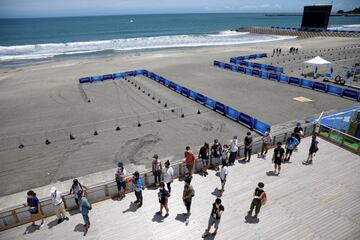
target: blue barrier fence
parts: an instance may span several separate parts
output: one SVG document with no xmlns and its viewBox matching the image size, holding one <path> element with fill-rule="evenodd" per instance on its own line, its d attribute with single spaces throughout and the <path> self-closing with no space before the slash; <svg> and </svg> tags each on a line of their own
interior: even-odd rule
<svg viewBox="0 0 360 240">
<path fill-rule="evenodd" d="M 272 73 L 273 72 L 260 71 L 255 69 L 239 66 L 229 64 L 228 68 L 232 69 L 232 71 L 242 72 L 247 74 L 256 76 L 267 79 L 274 79 L 282 83 L 286 83 L 323 92 L 332 94 L 337 96 L 344 97 L 348 98 L 353 100 L 360 101 L 360 92 L 356 90 L 345 88 L 339 86 L 335 86 L 330 84 L 323 83 L 310 80 L 293 77 L 282 74 Z M 213 65 L 218 67 L 223 68 L 225 64 L 219 61 L 214 61 Z"/>
<path fill-rule="evenodd" d="M 202 104 L 207 107 L 224 115 L 260 133 L 264 133 L 267 129 L 271 127 L 269 124 L 237 110 L 233 108 L 202 94 L 195 91 L 189 89 L 152 72 L 144 69 L 140 70 L 130 71 L 103 75 L 93 76 L 80 78 L 79 81 L 80 84 L 85 83 L 90 83 L 107 80 L 113 80 L 117 78 L 124 78 L 127 76 L 131 76 L 142 75 L 154 80 L 163 85 L 174 91 L 191 99 Z M 230 64 L 225 63 L 221 63 L 222 68 L 226 68 L 230 70 L 234 67 L 238 67 Z"/>
<path fill-rule="evenodd" d="M 262 70 L 271 71 L 275 72 L 276 73 L 282 73 L 284 72 L 284 68 L 283 67 L 275 66 L 253 62 L 246 61 L 246 60 L 262 58 L 266 58 L 268 54 L 264 53 L 260 53 L 262 54 L 255 54 L 243 56 L 235 57 L 231 57 L 230 59 L 230 63 L 233 63 L 242 66 L 250 67 Z"/>
</svg>

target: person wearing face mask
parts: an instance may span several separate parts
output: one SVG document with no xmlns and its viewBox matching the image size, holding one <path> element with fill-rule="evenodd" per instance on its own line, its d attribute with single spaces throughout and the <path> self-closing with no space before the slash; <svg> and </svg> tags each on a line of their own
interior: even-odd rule
<svg viewBox="0 0 360 240">
<path fill-rule="evenodd" d="M 55 188 L 57 187 L 52 187 L 50 192 L 50 196 L 52 201 L 53 207 L 54 205 L 54 210 L 58 220 L 57 223 L 59 224 L 64 220 L 69 220 L 69 219 L 66 215 L 66 214 L 63 201 L 62 198 L 62 193 Z"/>
<path fill-rule="evenodd" d="M 203 235 L 203 238 L 207 237 L 209 235 L 212 224 L 213 226 L 214 224 L 215 230 L 212 234 L 212 235 L 216 235 L 218 230 L 219 225 L 222 214 L 224 211 L 224 206 L 220 203 L 222 202 L 220 198 L 217 198 L 213 204 L 212 210 L 209 218 L 208 227 Z"/>
<path fill-rule="evenodd" d="M 44 222 L 42 210 L 39 200 L 37 197 L 35 192 L 31 190 L 27 192 L 27 204 L 24 204 L 24 206 L 28 206 L 31 217 L 32 225 L 35 226 L 35 220 L 39 218 L 41 219 L 41 221 L 40 228 L 44 223 Z"/>
<path fill-rule="evenodd" d="M 252 213 L 255 207 L 255 218 L 258 218 L 258 215 L 260 211 L 261 206 L 265 204 L 267 199 L 265 191 L 263 190 L 264 186 L 264 183 L 260 182 L 259 182 L 257 187 L 254 192 L 254 197 L 251 204 L 250 209 L 248 212 L 248 216 L 252 216 Z"/>
<path fill-rule="evenodd" d="M 168 202 L 169 192 L 165 189 L 165 185 L 164 182 L 160 182 L 159 187 L 160 187 L 159 190 L 158 195 L 160 206 L 160 211 L 155 214 L 163 215 L 162 214 L 163 208 L 165 208 L 166 212 L 165 218 L 170 215 L 169 214 Z"/>
<path fill-rule="evenodd" d="M 161 160 L 160 160 L 158 155 L 156 153 L 153 157 L 152 166 L 152 170 L 154 177 L 155 182 L 153 183 L 157 186 L 160 182 L 161 181 L 162 165 Z"/>
<path fill-rule="evenodd" d="M 117 186 L 119 197 L 121 199 L 125 197 L 126 180 L 125 182 L 126 171 L 124 167 L 122 162 L 118 162 L 118 167 L 115 173 L 115 178 Z"/>
<path fill-rule="evenodd" d="M 169 197 L 171 193 L 171 183 L 173 182 L 174 172 L 173 168 L 170 166 L 170 162 L 168 159 L 165 163 L 165 167 L 163 169 L 163 175 L 164 183 L 166 183 L 168 192 L 169 192 Z"/>
<path fill-rule="evenodd" d="M 80 206 L 79 203 L 78 196 L 78 192 L 81 191 L 86 193 L 87 187 L 81 184 L 78 180 L 79 179 L 74 179 L 73 182 L 72 186 L 69 192 L 69 194 L 72 194 L 73 192 L 74 196 L 75 202 L 78 207 Z"/>
</svg>

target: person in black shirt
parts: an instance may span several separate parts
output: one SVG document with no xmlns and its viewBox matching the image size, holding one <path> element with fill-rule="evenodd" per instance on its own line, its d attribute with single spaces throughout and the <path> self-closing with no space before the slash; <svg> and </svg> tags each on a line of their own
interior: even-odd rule
<svg viewBox="0 0 360 240">
<path fill-rule="evenodd" d="M 222 147 L 220 143 L 219 143 L 217 139 L 214 140 L 214 144 L 211 148 L 211 164 L 215 166 L 217 168 L 220 163 L 222 160 Z"/>
<path fill-rule="evenodd" d="M 222 213 L 224 212 L 224 207 L 225 206 L 221 205 L 221 199 L 219 198 L 217 198 L 213 204 L 212 210 L 210 216 L 208 224 L 208 228 L 206 229 L 204 235 L 203 233 L 203 238 L 204 238 L 209 235 L 209 231 L 210 231 L 212 225 L 214 225 L 215 229 L 215 231 L 211 234 L 216 236 L 219 225 Z"/>
<path fill-rule="evenodd" d="M 202 169 L 204 176 L 208 175 L 207 168 L 208 170 L 209 156 L 209 144 L 205 142 L 203 146 L 201 147 L 199 152 L 199 156 L 198 156 L 202 161 L 203 166 Z"/>
<path fill-rule="evenodd" d="M 159 187 L 160 185 L 160 188 L 158 194 L 159 201 L 160 205 L 160 211 L 155 214 L 157 214 L 162 215 L 162 211 L 164 207 L 166 211 L 166 215 L 163 217 L 167 217 L 169 214 L 168 202 L 169 192 L 165 189 L 165 185 L 164 182 L 160 182 Z"/>
<path fill-rule="evenodd" d="M 252 216 L 252 213 L 255 207 L 255 216 L 253 217 L 257 218 L 260 211 L 261 206 L 265 204 L 267 199 L 266 196 L 266 194 L 263 189 L 264 187 L 264 183 L 260 182 L 259 182 L 257 187 L 254 192 L 254 197 L 251 204 L 250 209 L 248 212 L 248 216 Z"/>
<path fill-rule="evenodd" d="M 247 162 L 249 162 L 251 157 L 253 141 L 253 139 L 251 135 L 251 132 L 247 132 L 247 136 L 244 139 L 244 159 L 242 160 L 246 161 L 246 159 L 248 159 Z"/>
<path fill-rule="evenodd" d="M 295 126 L 294 130 L 295 137 L 299 142 L 300 145 L 301 137 L 302 135 L 303 137 L 303 128 L 302 128 L 300 123 L 297 123 L 296 128 Z"/>
<path fill-rule="evenodd" d="M 278 172 L 277 175 L 280 175 L 281 165 L 282 161 L 283 163 L 285 151 L 283 147 L 282 149 L 282 143 L 278 141 L 277 146 L 274 150 L 274 152 L 273 156 L 272 161 L 274 164 L 275 171 L 274 172 L 276 175 L 276 171 L 278 168 Z"/>
</svg>

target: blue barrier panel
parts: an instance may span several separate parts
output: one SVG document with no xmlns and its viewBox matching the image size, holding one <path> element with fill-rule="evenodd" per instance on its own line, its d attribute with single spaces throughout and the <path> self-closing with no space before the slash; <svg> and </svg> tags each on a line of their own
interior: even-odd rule
<svg viewBox="0 0 360 240">
<path fill-rule="evenodd" d="M 249 67 L 253 67 L 254 65 L 254 63 L 252 62 L 247 62 L 247 66 Z"/>
<path fill-rule="evenodd" d="M 232 71 L 237 71 L 238 70 L 238 66 L 232 65 L 231 68 Z"/>
<path fill-rule="evenodd" d="M 289 80 L 289 84 L 293 84 L 300 85 L 300 79 L 295 77 L 290 77 Z"/>
<path fill-rule="evenodd" d="M 249 60 L 251 58 L 248 56 L 244 56 L 244 60 Z"/>
<path fill-rule="evenodd" d="M 137 75 L 142 75 L 144 71 L 145 70 L 140 69 L 142 70 L 137 70 L 135 71 Z"/>
<path fill-rule="evenodd" d="M 149 78 L 154 79 L 152 80 L 156 80 L 156 76 L 157 78 L 156 74 L 155 74 L 151 72 L 148 73 Z"/>
<path fill-rule="evenodd" d="M 332 85 L 328 85 L 328 92 L 334 94 L 339 95 L 341 96 L 343 89 L 343 88 L 336 86 Z"/>
<path fill-rule="evenodd" d="M 127 71 L 126 73 L 125 71 L 125 76 L 136 76 L 136 72 L 134 71 Z"/>
<path fill-rule="evenodd" d="M 168 87 L 171 89 L 176 90 L 176 84 L 173 82 L 171 80 Z"/>
<path fill-rule="evenodd" d="M 269 74 L 269 79 L 274 79 L 279 80 L 279 75 L 278 74 L 270 73 Z"/>
<path fill-rule="evenodd" d="M 197 94 L 197 92 L 190 90 L 189 91 L 189 97 L 194 100 L 196 100 Z"/>
<path fill-rule="evenodd" d="M 270 125 L 257 119 L 254 119 L 254 125 L 253 123 L 254 127 L 253 128 L 262 133 L 266 133 L 264 132 L 268 129 L 266 128 L 270 128 Z"/>
<path fill-rule="evenodd" d="M 225 63 L 224 68 L 227 69 L 231 69 L 231 65 L 227 63 Z"/>
<path fill-rule="evenodd" d="M 359 92 L 354 90 L 346 89 L 344 89 L 342 93 L 342 96 L 350 98 L 357 100 L 359 100 Z"/>
<path fill-rule="evenodd" d="M 253 128 L 254 124 L 254 119 L 250 116 L 244 113 L 240 113 L 238 119 L 238 120 L 251 128 Z"/>
<path fill-rule="evenodd" d="M 220 66 L 220 62 L 215 60 L 213 64 L 215 66 Z"/>
<path fill-rule="evenodd" d="M 237 60 L 245 60 L 245 57 L 243 56 L 239 56 L 241 57 L 237 57 Z"/>
<path fill-rule="evenodd" d="M 169 87 L 171 81 L 166 79 L 165 80 L 164 85 L 168 87 Z"/>
<path fill-rule="evenodd" d="M 182 86 L 177 84 L 176 87 L 176 91 L 180 93 L 182 92 L 182 88 L 184 88 Z"/>
<path fill-rule="evenodd" d="M 148 71 L 144 69 L 143 71 L 143 75 L 147 75 L 148 73 Z"/>
<path fill-rule="evenodd" d="M 99 81 L 103 80 L 103 76 L 99 76 L 101 75 L 97 76 L 91 76 L 91 82 L 95 81 Z"/>
<path fill-rule="evenodd" d="M 268 71 L 275 71 L 275 67 L 271 65 L 268 65 L 266 69 Z"/>
<path fill-rule="evenodd" d="M 267 78 L 268 80 L 269 76 L 269 72 L 262 71 L 261 76 L 263 78 Z"/>
<path fill-rule="evenodd" d="M 248 64 L 248 62 L 246 61 L 241 60 L 240 62 L 239 60 L 239 64 L 243 66 L 247 66 Z"/>
<path fill-rule="evenodd" d="M 252 71 L 252 75 L 255 75 L 260 76 L 259 70 L 253 69 Z"/>
<path fill-rule="evenodd" d="M 314 81 L 305 79 L 302 79 L 301 84 L 302 87 L 311 88 L 313 87 Z"/>
<path fill-rule="evenodd" d="M 326 84 L 317 82 L 314 82 L 313 85 L 313 89 L 321 90 L 322 91 L 326 92 Z"/>
<path fill-rule="evenodd" d="M 105 74 L 107 75 L 103 75 L 103 80 L 106 80 L 115 78 L 113 74 Z"/>
<path fill-rule="evenodd" d="M 226 106 L 223 104 L 219 102 L 216 102 L 215 105 L 215 110 L 217 110 L 223 113 L 224 114 L 226 114 Z"/>
<path fill-rule="evenodd" d="M 261 68 L 261 64 L 257 63 L 253 63 L 253 67 L 256 68 L 260 69 Z"/>
<path fill-rule="evenodd" d="M 237 120 L 238 120 L 238 117 L 240 113 L 237 110 L 230 107 L 227 107 L 226 110 L 226 115 L 231 118 Z"/>
<path fill-rule="evenodd" d="M 118 73 L 114 73 L 115 78 L 123 78 L 125 76 L 124 72 L 120 72 Z"/>
<path fill-rule="evenodd" d="M 202 103 L 206 103 L 206 99 L 207 97 L 199 93 L 197 93 L 196 99 L 194 99 Z"/>
<path fill-rule="evenodd" d="M 281 67 L 275 67 L 275 72 L 279 73 L 283 73 L 283 70 L 285 70 Z"/>
<path fill-rule="evenodd" d="M 249 59 L 256 59 L 257 58 L 257 54 L 251 54 L 253 55 L 249 55 Z"/>
<path fill-rule="evenodd" d="M 237 70 L 239 71 L 237 72 L 243 72 L 244 73 L 245 72 L 245 68 L 241 66 L 239 66 Z"/>
<path fill-rule="evenodd" d="M 245 68 L 245 73 L 251 75 L 252 73 L 252 69 L 249 68 Z"/>
<path fill-rule="evenodd" d="M 91 82 L 91 78 L 89 77 L 84 77 L 79 79 L 79 83 L 86 83 Z"/>
<path fill-rule="evenodd" d="M 188 98 L 189 94 L 189 89 L 188 89 L 184 87 L 182 87 L 181 93 L 187 96 Z"/>
<path fill-rule="evenodd" d="M 215 108 L 215 105 L 216 101 L 208 97 L 207 96 L 206 103 L 206 104 L 208 107 Z"/>
<path fill-rule="evenodd" d="M 219 62 L 219 67 L 221 68 L 225 68 L 225 63 L 221 62 Z"/>
<path fill-rule="evenodd" d="M 262 58 L 267 57 L 267 53 L 262 53 L 261 55 L 260 53 L 260 58 Z"/>
<path fill-rule="evenodd" d="M 288 83 L 289 81 L 289 76 L 285 75 L 281 75 L 279 81 L 281 82 Z"/>
<path fill-rule="evenodd" d="M 162 78 L 164 77 L 160 77 L 155 79 L 159 80 L 157 81 L 160 83 L 164 85 L 166 80 L 167 79 Z"/>
<path fill-rule="evenodd" d="M 230 58 L 230 63 L 235 63 L 236 64 L 237 59 L 235 58 Z"/>
<path fill-rule="evenodd" d="M 261 69 L 265 69 L 266 70 L 268 66 L 267 64 L 261 64 Z"/>
</svg>

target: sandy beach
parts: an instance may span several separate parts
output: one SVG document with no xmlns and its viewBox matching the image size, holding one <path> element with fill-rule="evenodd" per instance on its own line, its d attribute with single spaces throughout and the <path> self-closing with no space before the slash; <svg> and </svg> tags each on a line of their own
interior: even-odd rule
<svg viewBox="0 0 360 240">
<path fill-rule="evenodd" d="M 162 159 L 182 159 L 184 150 L 187 145 L 196 149 L 206 141 L 212 142 L 216 137 L 223 143 L 227 143 L 236 134 L 241 140 L 249 129 L 171 91 L 151 80 L 138 76 L 134 80 L 146 87 L 152 94 L 169 103 L 170 107 L 183 108 L 186 118 L 180 118 L 174 113 L 167 113 L 174 116 L 165 121 L 144 123 L 141 127 L 137 127 L 138 117 L 133 117 L 122 123 L 127 126 L 119 131 L 100 131 L 99 136 L 92 136 L 93 131 L 100 126 L 87 127 L 76 133 L 78 137 L 72 141 L 68 140 L 68 132 L 45 134 L 32 134 L 22 139 L 14 138 L 10 141 L 6 137 L 12 135 L 22 135 L 81 124 L 89 124 L 110 119 L 143 114 L 142 122 L 156 119 L 157 115 L 149 112 L 161 112 L 164 107 L 140 91 L 132 84 L 123 80 L 96 83 L 83 86 L 92 103 L 85 102 L 78 89 L 78 77 L 118 72 L 137 69 L 149 69 L 177 83 L 195 90 L 269 123 L 275 131 L 322 112 L 357 105 L 354 101 L 289 85 L 279 85 L 278 83 L 212 67 L 213 60 L 220 60 L 228 62 L 230 57 L 263 52 L 270 54 L 275 47 L 288 51 L 291 46 L 306 50 L 313 49 L 338 47 L 358 44 L 358 38 L 312 38 L 308 39 L 295 39 L 233 46 L 171 49 L 148 52 L 136 52 L 118 56 L 59 61 L 24 67 L 0 69 L 0 142 L 0 161 L 2 165 L 0 175 L 0 195 L 3 196 L 51 184 L 60 181 L 66 181 L 64 188 L 71 184 L 67 180 L 84 175 L 107 170 L 108 176 L 102 175 L 103 180 L 113 179 L 111 172 L 117 162 L 122 160 L 130 171 L 149 167 L 153 153 L 158 153 Z M 296 102 L 292 98 L 302 96 L 313 100 L 309 103 Z M 18 203 L 8 201 L 4 204 L 3 197 L 0 208 Z M 17 149 L 18 141 L 25 141 L 23 150 Z M 40 195 L 49 193 L 47 188 L 41 188 Z M 50 138 L 51 145 L 43 144 L 46 138 Z M 60 135 L 66 140 L 56 141 Z M 90 177 L 85 184 L 93 184 Z M 292 65 L 287 63 L 285 72 Z M 195 114 L 200 109 L 202 114 Z"/>
</svg>

